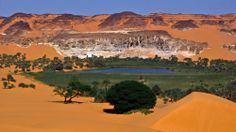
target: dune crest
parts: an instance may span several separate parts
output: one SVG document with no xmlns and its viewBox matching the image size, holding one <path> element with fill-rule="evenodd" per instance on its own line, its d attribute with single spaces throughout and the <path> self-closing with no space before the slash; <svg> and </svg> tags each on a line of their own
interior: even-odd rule
<svg viewBox="0 0 236 132">
<path fill-rule="evenodd" d="M 195 92 L 197 93 L 193 93 L 182 99 L 176 103 L 168 107 L 173 107 L 168 112 L 161 116 L 159 120 L 150 127 L 154 129 L 161 131 L 169 132 L 173 131 L 178 132 L 198 132 L 202 131 L 207 132 L 228 132 L 236 130 L 236 104 L 232 102 L 222 98 L 212 95 L 204 93 L 199 93 Z"/>
</svg>

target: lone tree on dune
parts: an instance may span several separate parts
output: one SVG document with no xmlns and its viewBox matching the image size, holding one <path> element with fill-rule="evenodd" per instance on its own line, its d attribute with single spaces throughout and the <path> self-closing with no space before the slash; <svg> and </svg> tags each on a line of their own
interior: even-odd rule
<svg viewBox="0 0 236 132">
<path fill-rule="evenodd" d="M 110 104 L 114 105 L 114 110 L 118 113 L 122 113 L 127 112 L 132 110 L 145 109 L 149 109 L 154 107 L 156 103 L 156 97 L 154 93 L 152 92 L 150 88 L 142 83 L 135 81 L 125 81 L 121 82 L 112 86 L 108 91 L 106 99 Z"/>
<path fill-rule="evenodd" d="M 13 83 L 17 82 L 16 81 L 12 75 L 10 74 L 8 74 L 6 78 L 2 78 L 3 83 L 3 87 L 6 88 L 10 89 L 15 87 L 15 85 Z"/>
<path fill-rule="evenodd" d="M 90 86 L 82 84 L 77 80 L 79 79 L 73 78 L 72 78 L 66 87 L 59 86 L 54 89 L 54 91 L 56 94 L 57 95 L 64 97 L 64 103 L 72 103 L 72 99 L 80 96 L 84 95 L 85 92 L 89 92 L 91 90 Z"/>
</svg>

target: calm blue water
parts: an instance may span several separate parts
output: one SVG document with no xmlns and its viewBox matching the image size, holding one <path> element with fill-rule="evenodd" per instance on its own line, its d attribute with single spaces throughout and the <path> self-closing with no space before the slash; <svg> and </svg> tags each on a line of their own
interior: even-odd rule
<svg viewBox="0 0 236 132">
<path fill-rule="evenodd" d="M 102 69 L 94 70 L 83 71 L 79 71 L 77 72 L 84 73 L 128 73 L 135 74 L 139 73 L 144 74 L 151 74 L 166 73 L 175 73 L 174 71 L 167 69 L 163 69 L 157 68 L 159 69 L 155 68 L 157 69 L 147 68 L 110 68 L 106 69 Z"/>
</svg>

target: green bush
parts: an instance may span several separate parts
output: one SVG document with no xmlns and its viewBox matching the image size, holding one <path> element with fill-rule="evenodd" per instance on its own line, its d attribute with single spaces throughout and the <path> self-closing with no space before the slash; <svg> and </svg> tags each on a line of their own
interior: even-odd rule
<svg viewBox="0 0 236 132">
<path fill-rule="evenodd" d="M 6 89 L 8 88 L 8 83 L 7 82 L 3 82 L 3 86 L 5 90 Z"/>
<path fill-rule="evenodd" d="M 226 85 L 226 92 L 225 90 L 226 98 L 232 101 L 236 102 L 236 80 L 234 80 L 230 82 Z"/>
<path fill-rule="evenodd" d="M 33 88 L 33 90 L 36 86 L 34 84 L 30 84 L 20 83 L 18 86 L 22 88 Z"/>
<path fill-rule="evenodd" d="M 200 86 L 196 86 L 187 90 L 186 92 L 186 96 L 187 95 L 193 92 L 202 92 L 209 93 L 209 91 L 206 87 L 199 85 Z"/>
<path fill-rule="evenodd" d="M 156 95 L 158 96 L 161 95 L 162 92 L 160 87 L 158 85 L 154 85 L 152 88 L 152 92 Z"/>
<path fill-rule="evenodd" d="M 31 88 L 35 88 L 36 87 L 35 84 L 29 84 L 30 89 Z"/>
<path fill-rule="evenodd" d="M 169 97 L 171 102 L 176 101 L 184 97 L 185 96 L 185 92 L 178 88 L 173 88 L 175 89 L 170 89 L 165 91 L 164 94 L 165 99 L 167 97 L 168 99 Z"/>
<path fill-rule="evenodd" d="M 17 86 L 24 88 L 28 88 L 30 86 L 24 83 L 21 83 Z"/>
<path fill-rule="evenodd" d="M 114 110 L 118 113 L 122 113 L 127 112 L 132 110 L 143 109 L 149 109 L 154 107 L 156 103 L 156 97 L 154 93 L 152 92 L 150 88 L 142 83 L 135 81 L 125 81 L 121 82 L 112 86 L 108 91 L 106 99 L 111 105 L 114 105 Z"/>
<path fill-rule="evenodd" d="M 97 89 L 94 102 L 98 103 L 102 103 L 106 101 L 106 97 L 107 93 L 105 89 Z"/>
</svg>

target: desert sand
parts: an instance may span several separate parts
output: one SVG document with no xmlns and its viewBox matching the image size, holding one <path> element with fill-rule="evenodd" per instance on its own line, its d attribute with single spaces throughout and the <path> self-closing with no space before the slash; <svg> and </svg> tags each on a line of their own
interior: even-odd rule
<svg viewBox="0 0 236 132">
<path fill-rule="evenodd" d="M 19 75 L 14 75 L 18 83 L 24 82 L 25 83 L 33 83 L 36 85 L 36 89 L 27 89 L 17 88 L 9 90 L 2 89 L 2 82 L 0 85 L 0 107 L 1 105 L 0 114 L 0 130 L 10 132 L 33 132 L 31 131 L 40 132 L 62 132 L 69 131 L 67 132 L 80 131 L 121 131 L 125 130 L 130 131 L 144 132 L 149 131 L 155 131 L 150 128 L 146 127 L 141 127 L 133 125 L 131 122 L 138 118 L 142 118 L 146 115 L 139 114 L 135 114 L 130 116 L 124 115 L 117 115 L 105 113 L 104 114 L 103 109 L 108 109 L 112 108 L 109 104 L 105 103 L 92 103 L 93 99 L 91 98 L 81 98 L 74 100 L 82 103 L 70 104 L 62 104 L 62 98 L 56 96 L 52 93 L 53 88 L 36 81 Z M 5 77 L 8 72 L 7 70 L 1 70 L 0 78 Z"/>
<path fill-rule="evenodd" d="M 236 36 L 233 36 L 226 33 L 222 32 L 219 31 L 220 28 L 216 26 L 202 26 L 198 28 L 194 29 L 185 30 L 185 31 L 173 29 L 169 26 L 149 26 L 146 28 L 153 30 L 153 29 L 160 30 L 164 30 L 170 33 L 173 37 L 183 39 L 190 40 L 198 42 L 207 42 L 208 44 L 208 49 L 206 49 L 201 53 L 191 57 L 195 60 L 199 58 L 199 57 L 213 59 L 219 59 L 236 60 L 236 53 L 234 52 L 229 51 L 228 49 L 224 49 L 223 46 L 225 44 L 231 44 L 236 42 Z"/>
<path fill-rule="evenodd" d="M 152 125 L 152 128 L 158 130 L 162 131 L 166 131 L 191 132 L 227 132 L 231 132 L 236 130 L 236 104 L 234 103 L 219 97 L 213 95 L 202 93 L 191 93 L 193 94 L 189 95 L 176 103 L 173 104 L 167 108 L 165 108 L 164 113 L 162 113 L 160 118 L 157 122 Z"/>
<path fill-rule="evenodd" d="M 155 108 L 153 109 L 154 113 L 148 115 L 144 115 L 140 113 L 137 113 L 129 115 L 123 115 L 111 114 L 103 112 L 103 109 L 110 109 L 113 107 L 106 103 L 93 103 L 93 98 L 82 97 L 74 100 L 79 103 L 69 104 L 64 104 L 61 102 L 63 98 L 57 96 L 52 93 L 53 88 L 30 78 L 19 75 L 15 75 L 17 82 L 17 84 L 22 82 L 27 83 L 33 83 L 36 85 L 36 89 L 30 89 L 16 88 L 8 90 L 6 89 L 2 89 L 2 82 L 0 85 L 0 130 L 10 132 L 50 132 L 62 132 L 69 131 L 67 132 L 80 131 L 101 131 L 105 132 L 114 131 L 130 131 L 141 132 L 164 131 L 169 132 L 173 131 L 178 132 L 198 132 L 202 131 L 213 132 L 232 131 L 236 130 L 236 104 L 225 99 L 208 94 L 202 93 L 193 93 L 175 103 L 164 105 L 160 98 Z M 0 70 L 0 78 L 5 77 L 10 69 L 6 69 L 4 70 Z"/>
<path fill-rule="evenodd" d="M 28 47 L 24 48 L 20 47 L 15 44 L 4 45 L 0 44 L 0 54 L 4 54 L 2 53 L 9 54 L 15 54 L 19 52 L 23 54 L 26 54 L 27 59 L 31 60 L 39 58 L 45 55 L 49 58 L 51 58 L 51 59 L 55 57 L 63 58 L 61 57 L 64 55 L 59 54 L 54 48 L 49 46 L 50 45 L 32 45 Z"/>
</svg>

